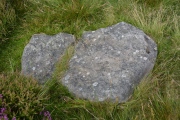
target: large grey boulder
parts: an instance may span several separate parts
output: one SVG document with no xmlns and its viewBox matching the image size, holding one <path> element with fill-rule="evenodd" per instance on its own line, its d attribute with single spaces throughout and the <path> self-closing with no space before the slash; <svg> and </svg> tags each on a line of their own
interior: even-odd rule
<svg viewBox="0 0 180 120">
<path fill-rule="evenodd" d="M 104 28 L 99 29 L 95 31 L 85 32 L 82 37 L 82 39 L 77 45 L 75 49 L 75 53 L 70 62 L 70 67 L 62 80 L 62 84 L 68 88 L 71 93 L 80 98 L 88 99 L 92 101 L 101 101 L 108 100 L 121 103 L 126 101 L 132 94 L 134 89 L 142 79 L 146 75 L 151 71 L 154 65 L 157 54 L 157 47 L 154 41 L 144 33 L 144 32 L 133 26 L 124 22 L 122 22 L 117 24 L 110 27 Z"/>
<path fill-rule="evenodd" d="M 51 77 L 55 67 L 55 65 L 59 59 L 63 54 L 68 46 L 72 43 L 75 42 L 75 37 L 72 35 L 64 33 L 59 33 L 59 34 L 52 36 L 47 35 L 43 34 L 39 34 L 33 35 L 30 41 L 26 46 L 24 49 L 24 51 L 22 57 L 22 74 L 27 76 L 31 76 L 35 78 L 42 84 L 44 83 Z"/>
</svg>

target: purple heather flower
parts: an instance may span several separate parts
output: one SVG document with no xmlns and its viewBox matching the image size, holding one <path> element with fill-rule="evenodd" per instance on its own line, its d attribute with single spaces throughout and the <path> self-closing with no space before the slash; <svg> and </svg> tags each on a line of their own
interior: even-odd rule
<svg viewBox="0 0 180 120">
<path fill-rule="evenodd" d="M 0 99 L 4 98 L 3 97 L 2 93 L 1 95 L 0 93 Z"/>
<path fill-rule="evenodd" d="M 13 117 L 12 120 L 16 120 L 16 117 Z"/>
<path fill-rule="evenodd" d="M 49 116 L 50 115 L 49 111 L 45 111 L 47 112 L 44 112 L 44 116 Z"/>
<path fill-rule="evenodd" d="M 51 116 L 48 116 L 48 120 L 52 120 Z"/>
<path fill-rule="evenodd" d="M 4 120 L 8 120 L 8 118 L 6 114 L 4 114 Z"/>
<path fill-rule="evenodd" d="M 52 120 L 51 116 L 49 112 L 50 111 L 44 111 L 40 112 L 40 114 L 41 116 L 43 112 L 44 114 L 43 115 L 49 119 L 47 120 Z"/>
<path fill-rule="evenodd" d="M 5 113 L 3 112 L 7 109 L 5 108 L 0 108 L 1 109 L 0 112 L 1 113 Z"/>
</svg>

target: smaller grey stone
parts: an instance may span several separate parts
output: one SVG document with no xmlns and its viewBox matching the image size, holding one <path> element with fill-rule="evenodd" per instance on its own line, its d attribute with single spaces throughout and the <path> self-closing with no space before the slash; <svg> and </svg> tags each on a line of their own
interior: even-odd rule
<svg viewBox="0 0 180 120">
<path fill-rule="evenodd" d="M 23 74 L 27 76 L 32 76 L 35 78 L 42 84 L 48 80 L 51 76 L 54 70 L 55 66 L 55 65 L 59 59 L 63 54 L 68 46 L 74 42 L 75 42 L 75 38 L 73 35 L 64 33 L 59 33 L 59 34 L 52 36 L 51 36 L 44 34 L 39 34 L 33 35 L 29 42 L 24 49 L 24 51 L 22 57 L 22 74 Z"/>
</svg>

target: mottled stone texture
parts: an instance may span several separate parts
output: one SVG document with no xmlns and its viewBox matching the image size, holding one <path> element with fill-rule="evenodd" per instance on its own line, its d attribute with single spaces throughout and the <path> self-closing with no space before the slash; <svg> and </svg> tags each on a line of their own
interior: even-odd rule
<svg viewBox="0 0 180 120">
<path fill-rule="evenodd" d="M 66 86 L 72 93 L 78 97 L 91 100 L 92 101 L 102 101 L 107 100 L 120 102 L 125 102 L 131 95 L 134 89 L 142 79 L 146 75 L 151 71 L 154 65 L 157 54 L 157 47 L 154 41 L 149 37 L 142 31 L 131 25 L 123 22 L 117 24 L 110 27 L 98 29 L 99 30 L 93 31 L 85 32 L 82 37 L 82 38 L 75 48 L 75 53 L 73 57 L 70 61 L 70 68 L 62 80 L 62 84 Z"/>
<path fill-rule="evenodd" d="M 55 66 L 55 64 L 58 60 L 63 54 L 68 46 L 75 41 L 75 37 L 72 35 L 64 33 L 59 33 L 59 34 L 52 36 L 47 35 L 43 34 L 39 34 L 33 35 L 30 41 L 25 48 L 23 53 L 22 60 L 22 74 L 36 78 L 39 82 L 43 84 L 45 82 L 50 78 L 54 70 Z"/>
</svg>

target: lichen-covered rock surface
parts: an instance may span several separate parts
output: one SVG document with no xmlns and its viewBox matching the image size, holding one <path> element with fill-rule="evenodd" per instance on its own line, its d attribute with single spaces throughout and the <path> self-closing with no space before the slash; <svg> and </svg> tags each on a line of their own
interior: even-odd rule
<svg viewBox="0 0 180 120">
<path fill-rule="evenodd" d="M 101 101 L 108 100 L 121 103 L 126 101 L 130 97 L 133 92 L 134 88 L 137 86 L 144 76 L 148 74 L 152 69 L 154 65 L 156 59 L 157 53 L 157 47 L 154 41 L 142 31 L 135 27 L 131 25 L 123 22 L 117 24 L 110 27 L 98 29 L 99 30 L 93 31 L 85 32 L 82 37 L 82 38 L 75 48 L 75 53 L 70 62 L 70 67 L 62 80 L 62 84 L 66 86 L 75 96 L 93 101 Z M 32 67 L 29 69 L 33 69 Z"/>
<path fill-rule="evenodd" d="M 75 42 L 75 38 L 73 35 L 64 33 L 59 33 L 59 34 L 52 36 L 51 36 L 44 34 L 39 34 L 33 35 L 30 41 L 26 46 L 23 53 L 22 60 L 22 74 L 27 76 L 31 76 L 37 79 L 39 83 L 43 84 L 44 83 L 51 77 L 53 72 L 55 68 L 55 64 L 57 63 L 59 59 L 63 54 L 68 46 L 72 43 Z"/>
</svg>

